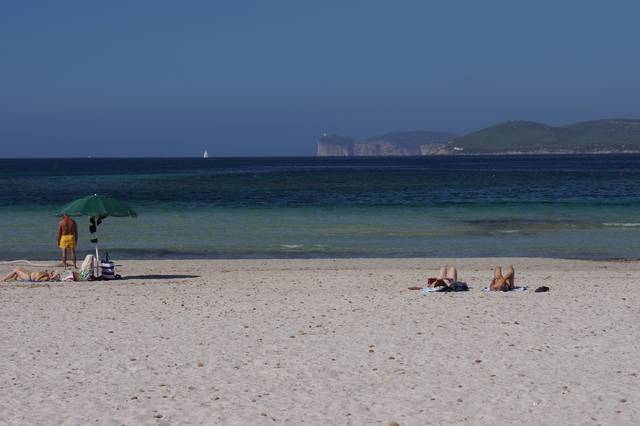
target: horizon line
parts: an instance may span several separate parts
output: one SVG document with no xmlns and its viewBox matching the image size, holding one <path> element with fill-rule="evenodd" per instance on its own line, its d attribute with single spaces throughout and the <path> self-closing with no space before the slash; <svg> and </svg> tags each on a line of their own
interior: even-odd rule
<svg viewBox="0 0 640 426">
<path fill-rule="evenodd" d="M 131 156 L 91 157 L 0 157 L 0 161 L 7 160 L 103 160 L 152 159 L 199 159 L 203 161 L 222 159 L 248 159 L 271 158 L 309 158 L 355 160 L 362 159 L 401 159 L 457 157 L 490 157 L 495 156 L 499 157 L 510 156 L 529 156 L 533 157 L 556 156 L 617 156 L 640 155 L 640 152 L 614 152 L 600 153 L 596 152 L 574 153 L 550 153 L 519 153 L 515 154 L 493 153 L 461 153 L 453 155 L 386 155 L 358 156 L 329 156 L 307 155 L 275 155 L 253 156 L 224 156 L 204 158 L 200 156 L 159 156 L 153 157 Z"/>
</svg>

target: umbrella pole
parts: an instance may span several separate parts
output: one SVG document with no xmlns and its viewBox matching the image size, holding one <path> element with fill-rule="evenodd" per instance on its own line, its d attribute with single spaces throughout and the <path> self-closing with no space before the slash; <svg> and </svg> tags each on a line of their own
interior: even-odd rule
<svg viewBox="0 0 640 426">
<path fill-rule="evenodd" d="M 95 274 L 96 278 L 100 276 L 99 263 L 100 262 L 99 260 L 98 243 L 96 243 L 95 246 Z"/>
<path fill-rule="evenodd" d="M 94 222 L 96 227 L 95 236 L 96 240 L 95 245 L 95 277 L 97 278 L 101 275 L 100 272 L 100 261 L 98 247 L 98 236 L 97 229 L 98 217 L 94 215 Z"/>
</svg>

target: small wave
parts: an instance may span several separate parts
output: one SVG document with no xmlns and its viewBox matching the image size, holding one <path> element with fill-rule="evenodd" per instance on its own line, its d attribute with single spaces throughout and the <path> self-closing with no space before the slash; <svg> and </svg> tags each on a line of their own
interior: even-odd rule
<svg viewBox="0 0 640 426">
<path fill-rule="evenodd" d="M 640 223 L 632 222 L 628 223 L 603 223 L 604 226 L 623 227 L 640 227 Z"/>
<path fill-rule="evenodd" d="M 281 247 L 290 249 L 301 248 L 304 246 L 301 244 L 282 244 Z"/>
<path fill-rule="evenodd" d="M 498 232 L 508 234 L 518 233 L 521 231 L 519 230 L 501 230 Z"/>
</svg>

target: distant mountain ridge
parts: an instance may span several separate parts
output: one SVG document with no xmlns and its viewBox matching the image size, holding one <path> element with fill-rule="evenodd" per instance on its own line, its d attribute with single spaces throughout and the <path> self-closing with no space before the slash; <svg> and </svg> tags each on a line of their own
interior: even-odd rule
<svg viewBox="0 0 640 426">
<path fill-rule="evenodd" d="M 359 142 L 337 135 L 323 135 L 318 142 L 317 156 L 373 156 L 424 155 L 495 154 L 597 153 L 640 153 L 640 119 L 604 119 L 576 123 L 564 126 L 554 127 L 531 121 L 511 121 L 498 124 L 461 136 L 445 132 L 419 131 L 389 133 Z"/>
</svg>

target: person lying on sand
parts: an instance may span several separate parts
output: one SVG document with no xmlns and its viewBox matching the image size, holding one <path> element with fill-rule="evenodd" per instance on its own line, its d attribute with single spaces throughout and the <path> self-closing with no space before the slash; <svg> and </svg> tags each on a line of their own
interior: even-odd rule
<svg viewBox="0 0 640 426">
<path fill-rule="evenodd" d="M 507 268 L 507 273 L 503 276 L 502 271 L 500 266 L 496 266 L 494 276 L 489 287 L 490 291 L 509 291 L 515 289 L 514 280 L 515 274 L 514 269 L 512 265 Z"/>
<path fill-rule="evenodd" d="M 436 278 L 429 278 L 428 282 L 427 287 L 431 288 L 440 287 L 448 287 L 453 283 L 457 282 L 457 271 L 455 267 L 444 266 L 446 267 L 441 268 Z"/>
<path fill-rule="evenodd" d="M 41 271 L 31 272 L 25 269 L 20 267 L 16 267 L 13 271 L 6 275 L 2 280 L 3 282 L 16 281 L 35 282 L 60 281 L 60 275 L 54 271 Z"/>
<path fill-rule="evenodd" d="M 468 291 L 469 287 L 466 283 L 458 281 L 457 271 L 455 267 L 444 266 L 446 267 L 440 269 L 437 277 L 428 279 L 426 288 L 421 288 L 424 294 L 432 292 L 445 292 L 452 291 L 456 292 L 463 291 Z"/>
</svg>

